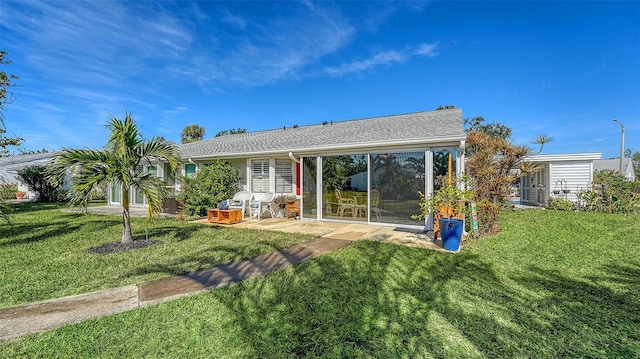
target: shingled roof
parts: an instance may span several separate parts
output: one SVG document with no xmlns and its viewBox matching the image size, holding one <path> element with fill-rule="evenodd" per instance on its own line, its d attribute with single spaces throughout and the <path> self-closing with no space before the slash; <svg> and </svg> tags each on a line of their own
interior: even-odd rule
<svg viewBox="0 0 640 359">
<path fill-rule="evenodd" d="M 237 157 L 264 154 L 323 151 L 334 149 L 349 149 L 361 147 L 404 145 L 455 142 L 465 139 L 461 109 L 448 109 L 444 110 L 431 111 L 336 122 L 305 126 L 291 127 L 223 136 L 186 144 L 180 146 L 182 158 Z"/>
</svg>

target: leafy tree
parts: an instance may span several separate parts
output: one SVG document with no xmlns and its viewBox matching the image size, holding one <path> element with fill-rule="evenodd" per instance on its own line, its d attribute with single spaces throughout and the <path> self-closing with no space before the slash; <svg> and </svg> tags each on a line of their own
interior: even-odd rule
<svg viewBox="0 0 640 359">
<path fill-rule="evenodd" d="M 4 104 L 11 103 L 17 98 L 12 92 L 9 92 L 9 88 L 17 86 L 14 81 L 19 79 L 19 76 L 12 74 L 8 74 L 0 70 L 0 156 L 5 156 L 9 153 L 7 149 L 8 146 L 18 146 L 25 140 L 18 137 L 5 137 L 6 129 L 4 121 Z M 0 217 L 4 218 L 7 222 L 9 219 L 8 215 L 10 211 L 9 205 L 5 202 L 3 198 L 0 198 Z M 7 65 L 11 64 L 11 60 L 5 60 L 6 51 L 0 49 L 0 65 Z M 0 184 L 4 184 L 6 181 L 5 177 L 0 176 Z"/>
<path fill-rule="evenodd" d="M 184 144 L 199 141 L 203 139 L 205 134 L 205 130 L 203 127 L 196 124 L 191 124 L 193 125 L 188 125 L 182 130 L 181 135 L 181 143 Z"/>
<path fill-rule="evenodd" d="M 111 132 L 106 145 L 102 150 L 92 149 L 63 149 L 61 153 L 54 158 L 52 174 L 56 179 L 56 183 L 60 183 L 64 180 L 65 174 L 69 174 L 71 184 L 70 195 L 72 204 L 81 204 L 86 205 L 91 196 L 92 191 L 101 186 L 111 183 L 122 186 L 123 227 L 122 243 L 128 243 L 133 241 L 131 231 L 129 205 L 130 189 L 135 186 L 147 199 L 148 205 L 148 219 L 157 216 L 161 211 L 162 203 L 167 191 L 161 178 L 143 171 L 143 163 L 162 162 L 167 163 L 170 171 L 175 172 L 179 159 L 179 152 L 177 146 L 173 143 L 161 141 L 155 138 L 148 141 L 144 140 L 131 114 L 126 112 L 125 120 L 120 120 L 111 115 L 107 126 Z"/>
<path fill-rule="evenodd" d="M 5 137 L 6 129 L 4 119 L 4 105 L 7 104 L 13 103 L 17 97 L 17 96 L 8 90 L 12 87 L 16 87 L 15 80 L 19 79 L 18 75 L 4 73 L 6 72 L 0 70 L 0 156 L 8 155 L 8 151 L 6 148 L 9 146 L 18 146 L 25 140 L 19 137 Z M 0 65 L 9 65 L 13 62 L 4 59 L 8 52 L 0 50 Z"/>
<path fill-rule="evenodd" d="M 512 129 L 505 125 L 501 123 L 495 122 L 484 124 L 484 118 L 480 116 L 475 117 L 470 119 L 464 119 L 465 131 L 468 133 L 476 131 L 477 132 L 483 132 L 493 137 L 499 138 L 505 140 L 510 140 L 512 133 Z"/>
<path fill-rule="evenodd" d="M 219 131 L 220 132 L 216 133 L 215 137 L 219 137 L 227 135 L 231 135 L 235 134 L 246 133 L 246 129 L 240 128 L 236 129 L 232 129 Z"/>
<path fill-rule="evenodd" d="M 0 128 L 4 130 L 4 103 L 12 103 L 16 100 L 16 95 L 9 91 L 9 87 L 14 87 L 17 85 L 13 82 L 20 78 L 16 75 L 12 74 L 8 74 L 3 71 L 0 71 Z M 7 55 L 7 52 L 3 50 L 0 50 L 0 65 L 9 65 L 13 62 L 10 60 L 5 60 L 5 56 Z"/>
<path fill-rule="evenodd" d="M 18 170 L 17 174 L 21 181 L 27 184 L 28 188 L 32 191 L 37 194 L 39 202 L 55 202 L 62 199 L 62 192 L 58 190 L 58 185 L 48 177 L 49 172 L 46 166 L 42 165 L 31 165 Z"/>
<path fill-rule="evenodd" d="M 453 105 L 446 105 L 444 106 L 438 106 L 436 109 L 436 111 L 441 110 L 449 109 L 453 109 L 456 107 Z"/>
<path fill-rule="evenodd" d="M 239 178 L 238 171 L 225 161 L 217 160 L 205 166 L 198 171 L 195 177 L 184 177 L 182 183 L 182 189 L 178 199 L 183 205 L 184 214 L 188 216 L 202 216 L 206 215 L 208 209 L 217 207 L 219 203 L 232 197 L 238 189 Z"/>
</svg>

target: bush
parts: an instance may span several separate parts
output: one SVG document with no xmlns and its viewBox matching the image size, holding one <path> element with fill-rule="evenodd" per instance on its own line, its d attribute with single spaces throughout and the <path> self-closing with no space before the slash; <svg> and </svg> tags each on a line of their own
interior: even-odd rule
<svg viewBox="0 0 640 359">
<path fill-rule="evenodd" d="M 549 201 L 549 206 L 548 204 L 547 209 L 553 210 L 572 211 L 575 209 L 575 204 L 571 201 L 570 201 L 563 199 L 558 198 L 554 198 Z"/>
<path fill-rule="evenodd" d="M 18 190 L 18 188 L 17 184 L 13 183 L 6 183 L 4 184 L 0 184 L 0 198 L 3 199 L 11 199 L 15 198 L 15 194 Z"/>
<path fill-rule="evenodd" d="M 31 165 L 17 171 L 17 174 L 21 181 L 27 184 L 28 188 L 36 194 L 39 201 L 44 202 L 55 202 L 60 199 L 56 191 L 58 191 L 58 187 L 49 180 L 46 166 L 42 165 Z"/>
<path fill-rule="evenodd" d="M 238 171 L 226 162 L 218 160 L 201 168 L 195 177 L 185 177 L 182 181 L 182 190 L 177 199 L 183 204 L 183 214 L 186 216 L 205 216 L 209 208 L 218 207 L 219 203 L 232 197 L 238 189 L 238 181 L 239 183 Z"/>
<path fill-rule="evenodd" d="M 625 177 L 618 172 L 610 170 L 600 170 L 594 172 L 593 188 L 579 192 L 580 201 L 579 206 L 580 210 L 608 213 L 640 213 L 640 181 L 631 182 L 626 180 Z"/>
</svg>

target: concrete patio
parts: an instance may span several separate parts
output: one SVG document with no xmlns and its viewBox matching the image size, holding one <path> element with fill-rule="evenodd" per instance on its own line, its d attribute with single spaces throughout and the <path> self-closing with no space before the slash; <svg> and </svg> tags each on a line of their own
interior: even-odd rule
<svg viewBox="0 0 640 359">
<path fill-rule="evenodd" d="M 278 231 L 293 233 L 297 233 L 310 234 L 317 237 L 355 241 L 360 239 L 371 240 L 427 249 L 439 250 L 443 250 L 441 245 L 433 242 L 432 232 L 426 233 L 421 230 L 379 225 L 337 222 L 324 222 L 278 218 L 266 218 L 259 221 L 254 218 L 252 219 L 246 219 L 239 223 L 231 225 L 208 223 L 206 219 L 195 221 L 207 225 L 215 225 L 238 228 L 247 228 Z"/>
<path fill-rule="evenodd" d="M 214 225 L 238 228 L 247 228 L 269 230 L 296 233 L 310 234 L 316 237 L 350 240 L 364 239 L 435 250 L 443 250 L 440 242 L 433 243 L 433 232 L 425 233 L 421 230 L 370 224 L 335 222 L 322 222 L 307 220 L 301 220 L 281 218 L 266 218 L 259 220 L 246 218 L 242 222 L 231 225 L 208 223 L 206 219 L 201 219 L 194 222 L 206 225 Z M 88 212 L 93 214 L 116 215 L 121 215 L 122 209 L 118 206 L 97 206 L 88 208 Z M 146 217 L 147 209 L 138 207 L 130 207 L 130 213 L 132 217 Z M 162 214 L 161 217 L 166 218 L 175 217 L 170 214 Z"/>
</svg>

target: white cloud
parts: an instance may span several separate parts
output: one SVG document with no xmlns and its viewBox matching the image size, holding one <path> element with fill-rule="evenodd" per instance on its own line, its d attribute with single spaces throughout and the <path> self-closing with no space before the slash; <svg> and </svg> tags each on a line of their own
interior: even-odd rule
<svg viewBox="0 0 640 359">
<path fill-rule="evenodd" d="M 430 44 L 422 44 L 413 49 L 396 50 L 382 51 L 366 59 L 342 64 L 338 66 L 328 67 L 323 70 L 323 73 L 330 76 L 337 77 L 349 74 L 360 73 L 368 71 L 379 66 L 390 66 L 390 65 L 403 63 L 409 60 L 413 56 L 435 56 L 438 54 L 434 51 L 439 43 L 434 43 Z"/>
<path fill-rule="evenodd" d="M 439 43 L 437 42 L 435 43 L 424 43 L 420 45 L 415 49 L 414 53 L 418 55 L 420 55 L 432 57 L 437 55 L 436 49 Z"/>
<path fill-rule="evenodd" d="M 152 123 L 155 131 L 167 133 L 178 113 L 189 109 L 181 108 L 175 92 L 194 83 L 203 92 L 228 91 L 238 86 L 247 87 L 261 86 L 287 79 L 297 79 L 314 76 L 339 76 L 369 71 L 379 66 L 391 66 L 404 63 L 414 56 L 434 56 L 437 44 L 423 44 L 414 48 L 382 51 L 367 58 L 322 69 L 322 62 L 346 49 L 361 31 L 374 32 L 396 8 L 393 4 L 362 5 L 363 10 L 356 12 L 340 3 L 306 2 L 278 2 L 263 7 L 249 6 L 245 3 L 197 3 L 73 1 L 50 2 L 44 1 L 8 1 L 3 1 L 0 25 L 9 53 L 21 53 L 29 73 L 23 80 L 25 87 L 18 106 L 23 107 L 20 111 L 33 119 L 33 124 L 28 125 L 29 137 L 41 139 L 32 128 L 46 128 L 53 142 L 69 143 L 74 146 L 103 136 L 107 114 L 122 116 L 125 110 L 131 110 L 143 120 L 145 113 L 171 108 Z"/>
<path fill-rule="evenodd" d="M 226 8 L 224 8 L 223 13 L 223 21 L 240 29 L 245 29 L 247 25 L 247 21 L 241 16 L 233 14 Z"/>
</svg>

